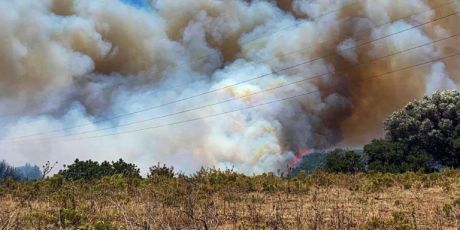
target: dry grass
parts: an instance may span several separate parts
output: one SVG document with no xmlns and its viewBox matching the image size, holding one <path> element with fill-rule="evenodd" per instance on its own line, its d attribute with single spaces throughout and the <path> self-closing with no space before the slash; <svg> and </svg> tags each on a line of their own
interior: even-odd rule
<svg viewBox="0 0 460 230">
<path fill-rule="evenodd" d="M 10 182 L 2 184 L 0 200 L 0 229 L 460 229 L 460 170 L 449 170 L 444 172 L 428 175 L 411 173 L 396 175 L 386 174 L 364 175 L 350 175 L 318 173 L 307 177 L 303 176 L 287 179 L 266 175 L 255 177 L 247 177 L 231 172 L 215 172 L 195 177 L 164 178 L 160 177 L 147 180 L 128 179 L 117 176 L 91 182 L 67 182 L 58 177 L 39 182 L 22 183 Z"/>
</svg>

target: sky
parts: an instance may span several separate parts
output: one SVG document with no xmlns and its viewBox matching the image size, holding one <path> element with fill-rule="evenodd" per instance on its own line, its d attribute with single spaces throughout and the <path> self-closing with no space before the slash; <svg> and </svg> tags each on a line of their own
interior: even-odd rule
<svg viewBox="0 0 460 230">
<path fill-rule="evenodd" d="M 148 8 L 149 6 L 148 2 L 146 1 L 148 0 L 120 0 L 123 2 L 130 5 L 141 8 Z"/>
</svg>

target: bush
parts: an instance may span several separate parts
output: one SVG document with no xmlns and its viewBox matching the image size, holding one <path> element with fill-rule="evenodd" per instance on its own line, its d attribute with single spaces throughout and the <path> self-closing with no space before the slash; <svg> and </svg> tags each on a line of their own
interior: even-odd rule
<svg viewBox="0 0 460 230">
<path fill-rule="evenodd" d="M 314 171 L 319 169 L 324 168 L 325 162 L 326 154 L 319 152 L 315 152 L 307 155 L 303 157 L 299 165 L 293 170 L 293 174 L 294 176 L 298 175 L 302 173 L 306 173 L 308 174 L 314 172 Z"/>
<path fill-rule="evenodd" d="M 115 226 L 114 228 L 110 222 L 106 222 L 102 221 L 103 222 L 99 222 L 94 225 L 94 229 L 97 230 L 109 230 L 116 229 Z"/>
<path fill-rule="evenodd" d="M 135 164 L 129 163 L 127 163 L 121 159 L 117 160 L 119 161 L 113 162 L 112 163 L 112 174 L 110 175 L 120 174 L 124 176 L 124 177 L 133 178 L 140 178 L 140 171 Z"/>
<path fill-rule="evenodd" d="M 83 180 L 88 181 L 101 178 L 105 176 L 110 176 L 119 174 L 125 177 L 134 178 L 140 178 L 140 171 L 136 165 L 127 163 L 120 159 L 116 162 L 109 162 L 105 161 L 100 164 L 98 162 L 90 160 L 85 161 L 81 161 L 78 159 L 76 159 L 73 164 L 68 166 L 64 165 L 64 170 L 60 170 L 58 174 L 63 176 L 67 180 Z"/>
<path fill-rule="evenodd" d="M 432 172 L 434 169 L 434 164 L 431 155 L 421 150 L 418 150 L 414 148 L 410 149 L 406 144 L 384 140 L 373 140 L 372 142 L 364 147 L 364 153 L 368 166 L 368 171 L 373 172 L 381 172 L 400 173 L 408 171 L 415 171 Z"/>
<path fill-rule="evenodd" d="M 149 168 L 149 174 L 146 176 L 149 178 L 165 177 L 166 178 L 173 178 L 175 175 L 174 171 L 174 167 L 168 167 L 164 164 L 163 166 L 160 166 L 160 164 L 158 161 L 158 165 L 155 165 Z"/>
<path fill-rule="evenodd" d="M 386 229 L 386 225 L 387 225 L 385 221 L 377 217 L 372 217 L 364 224 L 363 229 L 366 230 L 375 230 Z"/>
<path fill-rule="evenodd" d="M 325 170 L 329 172 L 355 173 L 365 171 L 365 163 L 362 157 L 362 155 L 357 153 L 353 151 L 349 151 L 343 150 L 338 149 L 331 152 L 326 155 L 325 162 Z"/>
</svg>

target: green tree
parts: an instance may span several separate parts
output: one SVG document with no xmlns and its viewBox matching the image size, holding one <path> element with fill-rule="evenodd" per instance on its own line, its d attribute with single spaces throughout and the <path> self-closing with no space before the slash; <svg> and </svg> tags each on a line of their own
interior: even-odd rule
<svg viewBox="0 0 460 230">
<path fill-rule="evenodd" d="M 326 171 L 333 172 L 354 173 L 361 172 L 365 170 L 365 163 L 362 157 L 362 155 L 350 150 L 351 151 L 337 149 L 331 152 L 327 153 L 325 160 L 325 165 L 324 167 Z"/>
<path fill-rule="evenodd" d="M 307 156 L 302 157 L 300 164 L 295 168 L 294 169 L 293 174 L 296 175 L 300 175 L 298 174 L 302 172 L 308 174 L 313 172 L 318 169 L 324 168 L 326 155 L 328 155 L 321 152 L 314 152 L 310 154 L 305 155 Z"/>
<path fill-rule="evenodd" d="M 414 152 L 421 152 L 423 158 L 428 154 L 433 156 L 434 160 L 445 166 L 456 167 L 460 167 L 460 93 L 456 91 L 444 91 L 435 93 L 430 97 L 425 97 L 421 100 L 410 103 L 401 110 L 392 114 L 385 122 L 386 139 L 393 142 L 403 143 L 407 147 L 406 151 L 411 152 L 414 156 Z"/>
<path fill-rule="evenodd" d="M 112 170 L 113 170 L 112 174 L 121 174 L 126 177 L 138 178 L 142 177 L 140 175 L 140 171 L 135 164 L 125 162 L 124 160 L 120 159 L 118 161 L 114 162 L 112 162 Z"/>
<path fill-rule="evenodd" d="M 140 178 L 140 171 L 137 166 L 133 164 L 127 163 L 121 159 L 115 162 L 109 162 L 105 161 L 100 164 L 98 162 L 90 160 L 85 161 L 81 161 L 78 159 L 76 159 L 73 164 L 69 165 L 68 166 L 64 165 L 64 169 L 59 172 L 65 179 L 70 180 L 83 180 L 88 181 L 100 178 L 106 176 L 110 176 L 120 174 L 125 177 Z"/>
<path fill-rule="evenodd" d="M 0 164 L 0 182 L 3 181 L 4 181 L 9 178 L 15 180 L 19 180 L 20 178 L 14 167 L 10 166 L 6 161 L 1 161 Z"/>
<path fill-rule="evenodd" d="M 173 178 L 175 175 L 174 171 L 174 167 L 169 167 L 165 164 L 162 166 L 161 167 L 159 161 L 158 164 L 153 166 L 149 168 L 149 171 L 148 178 L 153 178 L 160 177 Z"/>
<path fill-rule="evenodd" d="M 433 171 L 434 164 L 431 155 L 423 151 L 416 148 L 409 148 L 405 143 L 395 142 L 384 140 L 373 140 L 372 142 L 364 147 L 364 155 L 367 161 L 368 167 L 368 171 L 373 172 L 384 172 L 399 173 L 409 171 L 422 171 L 426 172 Z"/>
<path fill-rule="evenodd" d="M 97 179 L 101 177 L 101 169 L 99 163 L 95 161 L 89 160 L 85 161 L 81 161 L 78 159 L 76 159 L 73 164 L 69 165 L 64 165 L 64 169 L 59 171 L 59 174 L 63 176 L 66 180 L 90 180 Z"/>
</svg>

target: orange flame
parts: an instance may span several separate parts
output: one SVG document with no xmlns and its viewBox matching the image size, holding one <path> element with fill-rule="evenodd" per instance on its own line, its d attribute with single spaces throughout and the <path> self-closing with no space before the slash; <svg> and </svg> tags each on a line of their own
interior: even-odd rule
<svg viewBox="0 0 460 230">
<path fill-rule="evenodd" d="M 307 148 L 302 148 L 304 149 L 299 149 L 296 153 L 294 157 L 290 160 L 289 165 L 289 167 L 295 167 L 300 163 L 302 158 L 307 155 L 311 154 L 311 150 Z"/>
</svg>

